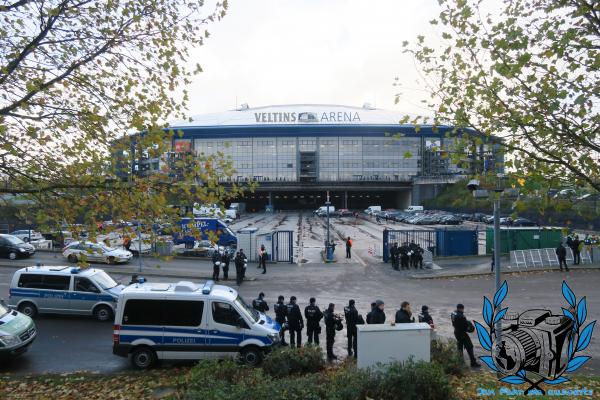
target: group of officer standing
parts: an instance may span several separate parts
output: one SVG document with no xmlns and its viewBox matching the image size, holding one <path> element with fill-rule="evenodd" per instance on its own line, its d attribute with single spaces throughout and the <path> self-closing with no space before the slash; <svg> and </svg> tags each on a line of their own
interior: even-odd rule
<svg viewBox="0 0 600 400">
<path fill-rule="evenodd" d="M 347 349 L 349 357 L 357 357 L 357 326 L 364 324 L 384 324 L 386 320 L 385 304 L 381 299 L 371 303 L 371 310 L 366 316 L 366 321 L 355 307 L 355 300 L 350 299 L 348 305 L 344 307 L 343 315 L 335 313 L 335 304 L 330 303 L 325 311 L 321 311 L 314 297 L 310 298 L 309 305 L 305 307 L 303 315 L 297 303 L 296 296 L 291 296 L 286 305 L 284 295 L 279 295 L 274 307 L 275 321 L 281 325 L 280 336 L 281 344 L 287 346 L 285 332 L 289 330 L 289 345 L 293 347 L 302 347 L 302 331 L 304 327 L 306 318 L 306 332 L 308 344 L 320 345 L 319 336 L 321 332 L 321 320 L 324 320 L 325 326 L 327 359 L 331 361 L 338 358 L 334 353 L 333 348 L 336 332 L 343 330 L 343 322 L 345 318 L 347 339 Z M 464 316 L 464 308 L 463 304 L 458 304 L 456 310 L 452 313 L 451 318 L 459 352 L 463 354 L 463 349 L 467 351 L 472 367 L 479 367 L 473 353 L 473 345 L 468 334 L 474 331 L 473 324 Z M 410 323 L 415 322 L 410 303 L 404 300 L 395 315 L 394 323 Z M 252 303 L 253 308 L 262 313 L 266 313 L 270 308 L 264 299 L 265 295 L 262 291 Z M 428 306 L 423 305 L 417 321 L 426 323 L 435 328 L 432 316 L 430 315 Z"/>
<path fill-rule="evenodd" d="M 229 265 L 233 254 L 222 247 L 218 251 L 214 251 L 212 256 L 213 270 L 212 279 L 218 282 L 220 277 L 220 273 L 222 269 L 224 281 L 229 279 Z M 235 253 L 235 257 L 233 259 L 236 271 L 236 281 L 237 285 L 241 285 L 245 276 L 246 269 L 248 260 L 242 248 Z"/>
<path fill-rule="evenodd" d="M 423 255 L 424 251 L 422 247 L 413 241 L 409 242 L 411 243 L 405 242 L 400 246 L 395 241 L 390 249 L 390 258 L 392 266 L 395 270 L 402 269 L 410 269 L 411 266 L 417 269 L 423 269 Z"/>
</svg>

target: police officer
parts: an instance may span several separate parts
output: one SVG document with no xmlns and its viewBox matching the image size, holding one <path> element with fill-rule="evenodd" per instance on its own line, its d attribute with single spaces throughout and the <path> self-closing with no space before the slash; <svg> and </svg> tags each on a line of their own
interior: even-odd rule
<svg viewBox="0 0 600 400">
<path fill-rule="evenodd" d="M 347 334 L 347 346 L 348 356 L 354 355 L 355 359 L 357 356 L 357 326 L 359 315 L 357 310 L 355 307 L 355 299 L 350 299 L 347 307 L 344 308 L 344 313 L 346 322 Z"/>
<path fill-rule="evenodd" d="M 310 304 L 305 308 L 304 315 L 306 320 L 308 343 L 312 344 L 314 340 L 315 345 L 319 345 L 319 335 L 321 331 L 320 322 L 324 315 L 316 304 L 316 299 L 313 297 L 309 299 Z"/>
<path fill-rule="evenodd" d="M 563 271 L 563 264 L 567 272 L 569 269 L 566 260 L 566 254 L 567 256 L 566 248 L 561 244 L 563 243 L 559 243 L 559 244 L 555 251 L 559 264 L 560 271 Z"/>
<path fill-rule="evenodd" d="M 254 299 L 252 303 L 254 309 L 262 313 L 266 313 L 269 309 L 268 305 L 264 299 L 265 294 L 262 292 L 260 292 L 258 298 Z"/>
<path fill-rule="evenodd" d="M 286 306 L 287 310 L 286 313 L 288 325 L 290 333 L 290 346 L 293 347 L 297 346 L 299 349 L 301 346 L 301 332 L 304 326 L 304 321 L 300 309 L 296 303 L 296 297 L 291 295 L 290 301 Z"/>
<path fill-rule="evenodd" d="M 408 256 L 409 249 L 407 243 L 403 243 L 403 244 L 399 249 L 401 268 L 402 269 L 409 269 L 409 254 Z"/>
<path fill-rule="evenodd" d="M 224 280 L 228 280 L 228 275 L 230 260 L 230 255 L 228 250 L 224 249 L 222 254 L 221 261 L 221 265 L 223 272 L 223 278 Z"/>
<path fill-rule="evenodd" d="M 416 269 L 417 269 L 417 261 L 418 245 L 412 240 L 409 246 L 410 261 L 410 265 Z"/>
<path fill-rule="evenodd" d="M 242 284 L 243 280 L 243 272 L 245 265 L 245 255 L 243 254 L 243 250 L 241 250 L 236 253 L 236 258 L 235 256 L 234 262 L 236 270 L 236 282 L 238 286 Z"/>
<path fill-rule="evenodd" d="M 475 368 L 482 367 L 476 360 L 473 350 L 473 345 L 469 336 L 469 333 L 474 331 L 474 327 L 471 321 L 467 320 L 464 314 L 464 304 L 458 304 L 455 310 L 451 315 L 452 324 L 454 328 L 454 334 L 457 341 L 458 350 L 462 358 L 463 352 L 463 348 L 466 350 L 470 359 L 471 367 Z"/>
<path fill-rule="evenodd" d="M 263 270 L 262 274 L 266 274 L 266 261 L 268 256 L 264 245 L 261 245 L 261 247 L 259 253 L 259 263 L 257 268 L 261 268 L 261 266 Z"/>
<path fill-rule="evenodd" d="M 212 255 L 213 271 L 212 279 L 218 282 L 219 280 L 220 269 L 221 259 L 221 255 L 219 251 L 215 250 Z"/>
<path fill-rule="evenodd" d="M 324 314 L 324 318 L 326 329 L 326 347 L 327 359 L 330 361 L 337 359 L 337 356 L 333 352 L 333 347 L 335 339 L 336 329 L 336 323 L 337 325 L 336 317 L 334 311 L 334 304 L 330 303 L 327 309 Z"/>
<path fill-rule="evenodd" d="M 419 314 L 418 319 L 418 321 L 422 323 L 426 323 L 430 325 L 433 330 L 434 326 L 434 323 L 432 318 L 430 314 L 429 315 L 429 310 L 427 305 L 423 305 L 421 310 L 421 314 Z"/>
<path fill-rule="evenodd" d="M 394 242 L 390 250 L 390 258 L 392 266 L 393 269 L 397 270 L 398 268 L 398 244 L 395 242 Z"/>
<path fill-rule="evenodd" d="M 285 340 L 285 336 L 287 313 L 287 308 L 284 302 L 284 296 L 280 295 L 279 294 L 277 303 L 274 306 L 274 310 L 276 318 L 275 317 L 276 322 L 281 325 L 280 333 L 281 345 L 288 346 Z"/>
<path fill-rule="evenodd" d="M 386 319 L 386 314 L 385 316 L 384 308 L 385 304 L 382 300 L 378 300 L 375 302 L 376 306 L 372 312 L 371 320 L 370 324 L 384 324 Z"/>
</svg>

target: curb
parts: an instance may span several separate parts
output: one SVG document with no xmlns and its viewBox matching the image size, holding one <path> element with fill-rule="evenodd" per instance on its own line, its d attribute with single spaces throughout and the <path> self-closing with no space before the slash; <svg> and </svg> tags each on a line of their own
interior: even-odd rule
<svg viewBox="0 0 600 400">
<path fill-rule="evenodd" d="M 432 275 L 414 275 L 414 274 L 409 277 L 412 279 L 435 279 L 456 278 L 478 276 L 485 276 L 487 275 L 492 276 L 495 274 L 492 272 L 472 272 L 474 273 L 456 274 L 452 274 L 444 275 L 440 274 Z M 525 273 L 546 272 L 554 271 L 561 272 L 555 268 L 539 268 L 541 269 L 523 270 L 516 271 L 512 270 L 506 271 L 502 271 L 503 276 L 507 274 L 512 275 Z M 598 266 L 581 267 L 575 268 L 571 268 L 569 272 L 573 271 L 584 270 L 600 270 L 600 265 Z"/>
</svg>

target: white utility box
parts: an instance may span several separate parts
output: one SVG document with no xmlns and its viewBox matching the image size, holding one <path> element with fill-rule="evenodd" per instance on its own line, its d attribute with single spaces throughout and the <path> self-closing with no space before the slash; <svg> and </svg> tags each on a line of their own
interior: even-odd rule
<svg viewBox="0 0 600 400">
<path fill-rule="evenodd" d="M 414 361 L 430 361 L 431 327 L 426 323 L 402 323 L 393 325 L 388 324 L 362 325 L 357 326 L 358 333 L 357 350 L 358 354 L 357 365 L 360 368 L 367 368 L 375 365 L 379 363 L 385 364 L 397 361 L 403 362 L 412 357 Z"/>
</svg>

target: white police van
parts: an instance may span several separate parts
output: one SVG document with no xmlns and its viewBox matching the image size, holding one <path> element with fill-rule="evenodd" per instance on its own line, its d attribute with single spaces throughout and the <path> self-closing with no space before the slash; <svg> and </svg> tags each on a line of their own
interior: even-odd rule
<svg viewBox="0 0 600 400">
<path fill-rule="evenodd" d="M 101 269 L 82 269 L 69 266 L 37 266 L 19 269 L 13 276 L 9 292 L 9 305 L 26 315 L 32 317 L 39 313 L 48 313 L 82 315 L 92 315 L 100 321 L 112 320 L 116 306 L 118 296 L 124 286 L 120 285 Z"/>
<path fill-rule="evenodd" d="M 175 283 L 141 283 L 133 284 L 122 290 L 119 298 L 115 320 L 113 340 L 113 353 L 123 357 L 130 357 L 134 367 L 141 369 L 150 368 L 158 359 L 175 360 L 195 360 L 207 358 L 229 358 L 241 355 L 242 360 L 249 365 L 256 365 L 260 363 L 265 352 L 278 343 L 280 326 L 268 316 L 258 312 L 244 302 L 234 289 L 207 281 L 203 286 L 186 281 Z"/>
</svg>

